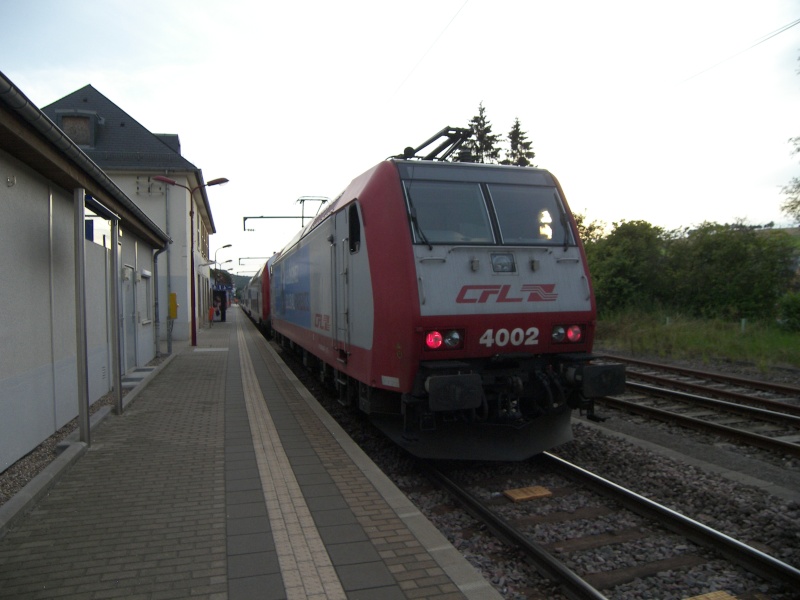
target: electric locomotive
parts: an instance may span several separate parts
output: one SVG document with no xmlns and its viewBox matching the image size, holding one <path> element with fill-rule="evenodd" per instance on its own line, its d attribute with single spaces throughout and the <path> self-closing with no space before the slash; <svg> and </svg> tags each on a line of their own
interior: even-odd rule
<svg viewBox="0 0 800 600">
<path fill-rule="evenodd" d="M 267 266 L 270 292 L 270 328 L 280 342 L 301 352 L 305 362 L 338 389 L 340 402 L 359 408 L 394 441 L 416 456 L 439 459 L 521 460 L 571 440 L 571 410 L 582 409 L 593 415 L 593 398 L 624 392 L 625 378 L 623 365 L 593 364 L 592 348 L 596 323 L 596 310 L 590 277 L 576 225 L 558 181 L 548 171 L 536 168 L 443 161 L 468 136 L 468 130 L 447 128 L 418 148 L 385 160 L 352 181 L 342 194 L 326 206 Z M 418 152 L 444 137 L 444 142 L 428 156 Z"/>
</svg>

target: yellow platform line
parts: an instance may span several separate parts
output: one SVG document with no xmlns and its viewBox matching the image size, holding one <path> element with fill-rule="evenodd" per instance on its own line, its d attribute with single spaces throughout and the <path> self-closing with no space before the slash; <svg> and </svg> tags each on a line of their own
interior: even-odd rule
<svg viewBox="0 0 800 600">
<path fill-rule="evenodd" d="M 243 329 L 239 324 L 237 333 L 243 386 L 245 399 L 261 482 L 288 600 L 325 600 L 346 599 L 346 594 L 331 562 L 282 446 L 256 377 L 246 344 Z"/>
</svg>

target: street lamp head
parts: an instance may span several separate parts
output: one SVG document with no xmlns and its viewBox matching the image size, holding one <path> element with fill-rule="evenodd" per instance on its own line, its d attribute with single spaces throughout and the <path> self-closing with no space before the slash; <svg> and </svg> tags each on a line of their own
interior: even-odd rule
<svg viewBox="0 0 800 600">
<path fill-rule="evenodd" d="M 223 246 L 219 249 L 222 249 L 232 247 L 232 244 L 227 244 Z"/>
<path fill-rule="evenodd" d="M 152 177 L 153 180 L 168 184 L 173 186 L 178 185 L 177 181 L 168 177 L 164 176 L 157 175 Z M 197 187 L 206 187 L 224 184 L 230 181 L 225 177 L 211 180 L 203 185 Z"/>
</svg>

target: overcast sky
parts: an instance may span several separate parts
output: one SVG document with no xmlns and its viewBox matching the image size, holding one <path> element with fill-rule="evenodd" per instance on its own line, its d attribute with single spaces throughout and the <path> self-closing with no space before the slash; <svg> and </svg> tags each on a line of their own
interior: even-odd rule
<svg viewBox="0 0 800 600">
<path fill-rule="evenodd" d="M 183 155 L 203 171 L 206 180 L 227 176 L 229 184 L 208 189 L 217 233 L 211 240 L 211 252 L 230 242 L 218 255 L 241 273 L 256 269 L 256 263 L 239 258 L 269 255 L 281 248 L 299 228 L 299 220 L 253 220 L 243 232 L 243 216 L 300 215 L 299 196 L 336 196 L 352 179 L 384 158 L 419 144 L 445 126 L 466 126 L 483 102 L 494 132 L 505 136 L 517 117 L 534 146 L 536 165 L 551 171 L 561 182 L 572 210 L 606 223 L 641 219 L 667 229 L 696 225 L 705 221 L 791 224 L 778 208 L 784 200 L 780 190 L 800 169 L 788 139 L 800 135 L 800 24 L 777 33 L 800 18 L 799 0 L 677 0 L 659 3 L 636 0 L 406 0 L 274 1 L 211 0 L 0 0 L 0 69 L 40 108 L 90 84 L 152 132 L 179 134 Z M 310 202 L 306 215 L 318 207 Z"/>
</svg>

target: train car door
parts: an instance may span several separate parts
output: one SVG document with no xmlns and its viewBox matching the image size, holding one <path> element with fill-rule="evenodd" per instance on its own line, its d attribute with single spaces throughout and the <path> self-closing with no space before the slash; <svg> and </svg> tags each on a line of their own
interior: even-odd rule
<svg viewBox="0 0 800 600">
<path fill-rule="evenodd" d="M 350 275 L 349 271 L 350 265 L 348 243 L 348 210 L 342 210 L 335 214 L 333 220 L 333 242 L 332 246 L 333 274 L 332 288 L 333 294 L 333 337 L 338 361 L 346 364 L 349 350 L 350 338 L 350 304 L 349 299 Z"/>
</svg>

